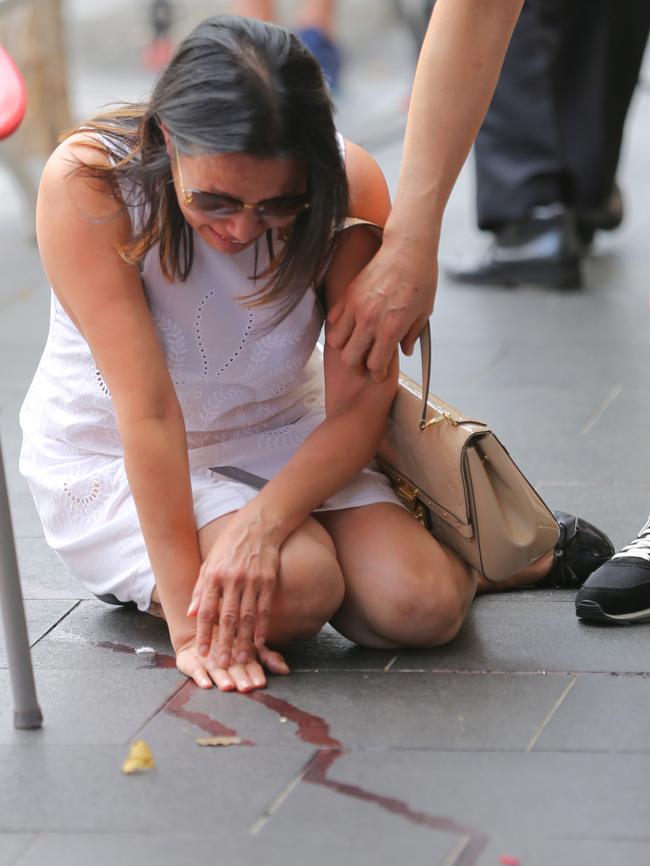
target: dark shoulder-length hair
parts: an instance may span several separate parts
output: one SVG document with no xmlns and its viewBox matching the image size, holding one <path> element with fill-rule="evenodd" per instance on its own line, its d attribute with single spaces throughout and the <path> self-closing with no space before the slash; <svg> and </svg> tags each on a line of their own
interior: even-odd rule
<svg viewBox="0 0 650 866">
<path fill-rule="evenodd" d="M 111 157 L 111 165 L 101 166 L 83 163 L 79 170 L 109 180 L 117 198 L 127 188 L 144 215 L 130 240 L 118 250 L 128 263 L 140 262 L 147 251 L 159 242 L 160 267 L 168 280 L 186 280 L 193 264 L 193 232 L 179 208 L 162 129 L 164 123 L 180 151 L 188 154 L 235 153 L 301 160 L 307 165 L 310 208 L 299 215 L 272 260 L 265 283 L 242 299 L 250 306 L 277 301 L 286 313 L 299 301 L 307 287 L 317 281 L 331 252 L 335 230 L 347 214 L 348 187 L 333 120 L 333 107 L 318 63 L 293 34 L 281 27 L 251 19 L 219 15 L 205 20 L 180 44 L 167 68 L 160 74 L 148 103 L 118 107 L 82 124 L 69 132 L 97 132 Z"/>
</svg>

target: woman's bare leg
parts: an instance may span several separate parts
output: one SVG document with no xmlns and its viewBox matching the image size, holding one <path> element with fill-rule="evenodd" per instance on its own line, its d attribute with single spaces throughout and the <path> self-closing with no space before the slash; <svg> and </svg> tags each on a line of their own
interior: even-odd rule
<svg viewBox="0 0 650 866">
<path fill-rule="evenodd" d="M 317 518 L 333 538 L 345 583 L 345 599 L 331 622 L 342 634 L 361 645 L 379 648 L 405 646 L 431 647 L 447 643 L 456 635 L 466 615 L 476 591 L 477 581 L 470 569 L 451 551 L 433 539 L 404 509 L 389 503 L 317 514 Z"/>
</svg>

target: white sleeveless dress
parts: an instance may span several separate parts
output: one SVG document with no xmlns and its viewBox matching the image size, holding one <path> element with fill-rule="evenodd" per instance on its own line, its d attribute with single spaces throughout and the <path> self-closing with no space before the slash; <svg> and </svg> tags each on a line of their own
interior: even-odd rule
<svg viewBox="0 0 650 866">
<path fill-rule="evenodd" d="M 313 288 L 309 288 L 298 305 L 277 327 L 264 328 L 278 308 L 269 305 L 247 310 L 238 298 L 251 292 L 255 261 L 255 247 L 230 256 L 213 249 L 194 233 L 194 264 L 187 282 L 169 283 L 160 270 L 157 245 L 146 254 L 141 271 L 145 291 L 185 419 L 195 515 L 198 528 L 247 504 L 258 492 L 246 484 L 213 476 L 208 467 L 230 465 L 269 479 L 276 474 L 324 419 L 323 369 L 319 351 L 314 349 L 324 320 Z M 154 579 L 124 468 L 123 454 L 111 396 L 87 344 L 53 294 L 47 345 L 19 415 L 24 436 L 19 469 L 27 479 L 43 526 L 46 540 L 87 589 L 98 596 L 112 594 L 121 602 L 134 601 L 141 610 L 149 609 Z M 369 466 L 321 507 L 324 511 L 383 502 L 399 503 L 384 476 Z M 264 237 L 258 243 L 258 273 L 263 273 L 269 261 Z"/>
</svg>

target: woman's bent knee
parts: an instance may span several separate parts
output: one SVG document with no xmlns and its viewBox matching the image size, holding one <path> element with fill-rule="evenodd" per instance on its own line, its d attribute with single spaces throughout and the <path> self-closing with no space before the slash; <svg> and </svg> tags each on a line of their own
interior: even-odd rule
<svg viewBox="0 0 650 866">
<path fill-rule="evenodd" d="M 325 531 L 318 524 L 317 531 L 298 531 L 282 546 L 280 578 L 274 599 L 270 637 L 270 643 L 288 643 L 314 636 L 332 617 L 342 603 L 345 589 L 342 572 L 331 540 Z"/>
<path fill-rule="evenodd" d="M 455 638 L 465 618 L 474 594 L 473 582 L 467 568 L 459 564 L 458 573 L 441 576 L 430 574 L 403 576 L 392 582 L 385 592 L 382 601 L 384 610 L 375 617 L 374 630 L 384 638 L 398 645 L 424 648 L 444 645 Z"/>
</svg>

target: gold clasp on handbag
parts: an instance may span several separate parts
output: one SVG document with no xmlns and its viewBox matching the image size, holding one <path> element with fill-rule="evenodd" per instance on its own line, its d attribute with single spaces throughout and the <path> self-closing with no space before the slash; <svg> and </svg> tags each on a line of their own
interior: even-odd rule
<svg viewBox="0 0 650 866">
<path fill-rule="evenodd" d="M 427 511 L 425 507 L 419 499 L 420 491 L 409 482 L 401 477 L 396 483 L 394 488 L 396 493 L 408 510 L 421 524 L 427 528 L 429 523 Z"/>
<path fill-rule="evenodd" d="M 403 479 L 401 479 L 397 482 L 395 490 L 400 499 L 411 508 L 417 502 L 420 491 L 411 484 Z"/>
<path fill-rule="evenodd" d="M 457 427 L 463 424 L 473 424 L 482 426 L 486 426 L 485 422 L 467 419 L 457 419 L 452 416 L 451 413 L 445 410 L 441 412 L 437 417 L 422 422 L 420 426 L 421 431 L 445 421 L 451 422 L 452 426 Z"/>
</svg>

